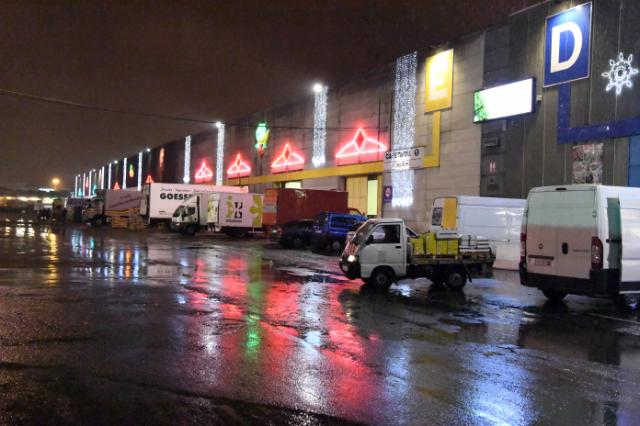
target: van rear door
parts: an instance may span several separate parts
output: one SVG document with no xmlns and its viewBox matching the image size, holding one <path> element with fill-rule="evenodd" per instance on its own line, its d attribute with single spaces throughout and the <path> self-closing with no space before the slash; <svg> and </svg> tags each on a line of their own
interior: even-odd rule
<svg viewBox="0 0 640 426">
<path fill-rule="evenodd" d="M 628 286 L 632 283 L 640 284 L 640 198 L 636 197 L 632 197 L 620 196 L 620 211 L 622 234 L 621 274 L 620 293 L 640 293 L 636 290 L 637 286 Z"/>
<path fill-rule="evenodd" d="M 527 226 L 527 268 L 530 272 L 548 275 L 588 279 L 590 275 L 591 263 L 591 239 L 596 233 L 595 193 L 593 186 L 568 190 L 562 188 L 541 192 L 532 192 L 529 199 Z"/>
</svg>

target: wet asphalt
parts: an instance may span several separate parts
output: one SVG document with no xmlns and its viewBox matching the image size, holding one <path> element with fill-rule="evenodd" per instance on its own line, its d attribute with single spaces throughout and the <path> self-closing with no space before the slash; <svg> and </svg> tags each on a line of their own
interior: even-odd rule
<svg viewBox="0 0 640 426">
<path fill-rule="evenodd" d="M 341 276 L 335 256 L 279 249 L 262 240 L 237 241 L 205 235 L 190 239 L 162 231 L 130 231 L 67 226 L 47 227 L 25 224 L 0 226 L 0 424 L 321 424 L 350 422 L 384 424 L 621 424 L 640 424 L 640 319 L 638 313 L 621 313 L 610 301 L 570 296 L 561 304 L 549 304 L 537 290 L 520 287 L 516 272 L 497 271 L 494 279 L 475 280 L 458 293 L 430 287 L 428 280 L 403 281 L 386 292 L 373 291 Z"/>
</svg>

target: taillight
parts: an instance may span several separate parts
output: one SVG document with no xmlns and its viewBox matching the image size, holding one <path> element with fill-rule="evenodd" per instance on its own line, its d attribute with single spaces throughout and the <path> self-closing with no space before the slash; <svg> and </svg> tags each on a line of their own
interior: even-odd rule
<svg viewBox="0 0 640 426">
<path fill-rule="evenodd" d="M 526 240 L 527 234 L 523 232 L 522 231 L 520 238 L 520 260 L 523 265 L 526 261 Z"/>
<path fill-rule="evenodd" d="M 603 246 L 602 242 L 599 238 L 594 236 L 591 242 L 591 266 L 592 270 L 601 270 L 603 266 Z"/>
</svg>

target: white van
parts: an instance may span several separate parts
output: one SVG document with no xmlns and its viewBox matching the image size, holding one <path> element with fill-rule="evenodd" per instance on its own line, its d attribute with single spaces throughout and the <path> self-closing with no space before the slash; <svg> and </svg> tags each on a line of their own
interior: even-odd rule
<svg viewBox="0 0 640 426">
<path fill-rule="evenodd" d="M 522 285 L 539 288 L 551 300 L 561 300 L 567 293 L 613 297 L 624 309 L 636 309 L 640 301 L 640 188 L 617 187 L 585 184 L 583 185 L 553 186 L 535 188 L 530 191 L 523 220 L 521 239 L 520 279 Z"/>
<path fill-rule="evenodd" d="M 436 198 L 433 203 L 432 216 L 429 231 L 437 234 L 442 231 L 451 231 L 458 234 L 482 236 L 488 240 L 493 253 L 497 257 L 493 268 L 518 270 L 519 244 L 522 218 L 526 203 L 524 199 L 503 198 L 472 196 L 451 196 Z"/>
</svg>

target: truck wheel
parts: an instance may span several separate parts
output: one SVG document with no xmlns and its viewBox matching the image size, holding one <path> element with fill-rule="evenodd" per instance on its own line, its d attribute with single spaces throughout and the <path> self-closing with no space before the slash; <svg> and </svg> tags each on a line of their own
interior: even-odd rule
<svg viewBox="0 0 640 426">
<path fill-rule="evenodd" d="M 332 251 L 336 252 L 340 252 L 342 249 L 342 244 L 339 240 L 335 240 L 331 243 L 331 247 Z"/>
<path fill-rule="evenodd" d="M 467 275 L 466 271 L 462 268 L 452 268 L 448 273 L 446 279 L 446 284 L 450 289 L 455 290 L 461 290 L 465 286 L 467 279 Z"/>
<path fill-rule="evenodd" d="M 196 232 L 197 234 L 197 229 L 196 225 L 190 224 L 185 230 L 185 234 L 189 236 L 195 236 Z"/>
<path fill-rule="evenodd" d="M 298 249 L 302 248 L 304 244 L 303 240 L 299 237 L 295 237 L 292 242 L 292 244 L 293 248 Z"/>
<path fill-rule="evenodd" d="M 634 311 L 639 307 L 640 303 L 640 294 L 620 294 L 615 297 L 615 301 L 619 308 L 625 311 Z"/>
<path fill-rule="evenodd" d="M 543 290 L 542 289 L 543 294 L 550 300 L 555 302 L 559 302 L 565 298 L 567 294 L 568 293 L 556 290 L 547 289 Z"/>
<path fill-rule="evenodd" d="M 376 289 L 385 290 L 390 287 L 394 280 L 393 273 L 385 268 L 376 268 L 372 273 L 369 279 L 365 280 L 366 284 L 370 285 Z"/>
</svg>

